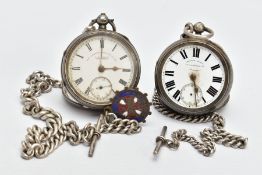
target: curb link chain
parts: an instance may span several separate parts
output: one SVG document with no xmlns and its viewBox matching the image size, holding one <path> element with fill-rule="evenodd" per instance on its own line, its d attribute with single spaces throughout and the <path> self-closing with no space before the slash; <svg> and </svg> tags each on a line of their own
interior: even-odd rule
<svg viewBox="0 0 262 175">
<path fill-rule="evenodd" d="M 62 116 L 57 112 L 52 109 L 48 108 L 42 107 L 37 99 L 41 94 L 50 92 L 54 88 L 62 88 L 61 82 L 50 77 L 49 75 L 45 74 L 41 71 L 35 71 L 26 79 L 26 83 L 30 86 L 21 90 L 21 96 L 23 107 L 23 113 L 32 117 L 46 122 L 46 126 L 42 128 L 36 125 L 32 126 L 33 127 L 27 129 L 27 134 L 24 141 L 22 143 L 22 158 L 26 159 L 30 159 L 34 157 L 39 158 L 45 158 L 63 143 L 68 140 L 71 145 L 77 145 L 83 143 L 87 144 L 89 147 L 91 142 L 94 135 L 100 137 L 101 133 L 111 133 L 132 134 L 139 133 L 142 129 L 138 122 L 134 120 L 122 119 L 117 118 L 114 114 L 110 113 L 106 113 L 104 119 L 102 122 L 101 127 L 99 131 L 96 130 L 95 126 L 90 123 L 86 124 L 81 130 L 75 121 L 70 121 L 64 124 L 62 122 Z"/>
<path fill-rule="evenodd" d="M 225 123 L 224 118 L 216 113 L 212 113 L 207 115 L 199 116 L 190 116 L 179 114 L 169 108 L 161 102 L 158 95 L 156 89 L 155 91 L 152 102 L 155 108 L 161 113 L 169 117 L 180 121 L 194 123 L 203 123 L 212 122 L 213 128 L 207 128 L 203 130 L 200 134 L 201 141 L 198 141 L 195 137 L 188 135 L 186 129 L 182 129 L 173 132 L 171 136 L 172 140 L 162 137 L 160 138 L 163 144 L 172 149 L 177 149 L 179 146 L 179 142 L 182 141 L 190 143 L 195 149 L 205 156 L 211 156 L 215 151 L 215 143 L 224 145 L 225 146 L 234 148 L 243 149 L 246 147 L 248 139 L 238 135 L 234 135 L 228 132 L 224 129 Z"/>
</svg>

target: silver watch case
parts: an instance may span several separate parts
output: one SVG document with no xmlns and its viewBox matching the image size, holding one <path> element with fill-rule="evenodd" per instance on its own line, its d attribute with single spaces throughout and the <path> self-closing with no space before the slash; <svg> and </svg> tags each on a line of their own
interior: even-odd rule
<svg viewBox="0 0 262 175">
<path fill-rule="evenodd" d="M 181 114 L 192 115 L 196 115 L 196 116 L 205 114 L 216 111 L 217 110 L 224 106 L 229 100 L 230 92 L 232 86 L 233 78 L 233 72 L 231 63 L 228 57 L 221 47 L 213 42 L 207 39 L 193 38 L 183 38 L 175 42 L 165 49 L 164 51 L 161 55 L 156 64 L 155 71 L 155 86 L 160 99 L 163 103 L 173 110 Z M 162 84 L 162 73 L 163 66 L 166 60 L 173 52 L 183 46 L 187 45 L 191 45 L 192 44 L 199 45 L 207 48 L 214 52 L 220 59 L 224 67 L 225 73 L 225 81 L 224 86 L 220 94 L 215 101 L 214 101 L 210 104 L 204 107 L 195 109 L 182 107 L 173 102 L 167 95 L 164 90 L 164 88 Z"/>
<path fill-rule="evenodd" d="M 70 83 L 69 80 L 67 72 L 67 68 L 68 61 L 73 51 L 77 46 L 79 44 L 83 41 L 91 37 L 96 36 L 104 36 L 106 35 L 114 38 L 118 40 L 127 46 L 129 52 L 133 54 L 134 62 L 134 78 L 130 84 L 130 88 L 133 88 L 137 86 L 138 82 L 139 82 L 141 69 L 139 57 L 137 52 L 135 48 L 131 43 L 127 37 L 117 32 L 103 29 L 95 29 L 93 30 L 87 30 L 80 35 L 72 41 L 65 51 L 63 57 L 61 67 L 62 80 L 62 84 L 63 94 L 67 101 L 68 101 L 73 104 L 86 108 L 97 110 L 102 109 L 106 106 L 110 105 L 111 103 L 112 102 L 106 103 L 94 103 L 83 97 L 78 93 L 77 92 Z"/>
</svg>

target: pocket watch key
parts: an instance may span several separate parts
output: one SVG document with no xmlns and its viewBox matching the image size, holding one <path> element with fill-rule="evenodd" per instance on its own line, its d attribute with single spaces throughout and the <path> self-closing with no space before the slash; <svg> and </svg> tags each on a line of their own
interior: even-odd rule
<svg viewBox="0 0 262 175">
<path fill-rule="evenodd" d="M 207 27 L 203 23 L 199 22 L 194 25 L 190 23 L 186 23 L 181 39 L 175 42 L 165 49 L 157 62 L 155 70 L 155 93 L 153 99 L 153 104 L 158 111 L 169 117 L 182 121 L 196 123 L 213 122 L 213 129 L 205 129 L 201 134 L 202 142 L 197 141 L 195 138 L 186 134 L 185 130 L 181 130 L 172 134 L 172 138 L 175 142 L 180 141 L 190 142 L 199 152 L 206 156 L 211 155 L 215 150 L 214 142 L 235 148 L 244 148 L 247 143 L 247 139 L 240 136 L 232 135 L 224 130 L 224 118 L 215 112 L 224 106 L 228 101 L 233 79 L 233 73 L 231 63 L 228 57 L 221 47 L 209 40 L 214 34 L 213 30 Z"/>
<path fill-rule="evenodd" d="M 62 81 L 56 80 L 41 71 L 34 72 L 27 78 L 26 83 L 30 86 L 21 90 L 21 98 L 24 106 L 23 110 L 25 114 L 46 122 L 46 126 L 43 129 L 35 125 L 27 130 L 28 132 L 22 144 L 22 157 L 26 159 L 37 158 L 43 158 L 47 156 L 63 143 L 68 140 L 71 145 L 76 145 L 84 143 L 90 146 L 88 156 L 92 157 L 96 144 L 102 133 L 112 133 L 133 134 L 141 132 L 140 122 L 145 122 L 145 118 L 150 114 L 150 106 L 146 94 L 141 93 L 137 87 L 140 75 L 140 63 L 138 55 L 134 47 L 126 36 L 116 32 L 116 28 L 113 19 L 109 19 L 103 12 L 96 19 L 92 20 L 84 32 L 72 41 L 64 53 L 61 67 Z M 38 98 L 41 94 L 50 92 L 53 88 L 61 88 L 66 99 L 70 102 L 78 106 L 93 110 L 98 110 L 103 111 L 95 125 L 87 124 L 84 128 L 80 129 L 77 124 L 73 121 L 63 124 L 61 115 L 52 109 L 43 107 L 40 104 Z M 107 29 L 109 24 L 112 30 Z"/>
</svg>

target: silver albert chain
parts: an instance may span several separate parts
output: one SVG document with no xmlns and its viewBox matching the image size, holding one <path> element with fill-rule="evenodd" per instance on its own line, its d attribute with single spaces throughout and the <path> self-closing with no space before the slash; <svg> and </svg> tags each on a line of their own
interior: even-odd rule
<svg viewBox="0 0 262 175">
<path fill-rule="evenodd" d="M 120 116 L 115 114 L 110 107 L 105 108 L 105 112 L 101 114 L 95 126 L 90 123 L 86 124 L 81 130 L 74 120 L 66 123 L 62 123 L 62 116 L 57 112 L 52 109 L 41 106 L 37 97 L 52 90 L 52 88 L 61 88 L 61 82 L 52 78 L 48 75 L 40 71 L 32 73 L 26 80 L 26 83 L 30 86 L 21 90 L 21 98 L 24 106 L 23 109 L 24 114 L 31 116 L 36 119 L 43 120 L 46 124 L 46 126 L 42 128 L 36 125 L 33 126 L 27 129 L 27 134 L 24 141 L 22 143 L 22 157 L 25 159 L 30 159 L 34 157 L 39 158 L 44 158 L 47 156 L 66 141 L 68 141 L 72 145 L 78 145 L 82 143 L 85 143 L 90 146 L 88 156 L 92 158 L 96 143 L 96 142 L 100 137 L 102 133 L 117 133 L 130 135 L 131 134 L 135 134 L 141 132 L 142 127 L 139 124 L 138 120 L 132 119 L 128 119 L 129 115 L 125 118 L 119 118 Z M 132 97 L 136 98 L 135 106 L 131 101 L 130 106 L 126 106 L 129 111 L 141 111 L 140 116 L 136 115 L 136 117 L 140 117 L 145 123 L 145 117 L 150 114 L 149 109 L 150 103 L 147 101 L 146 94 L 143 94 L 136 89 L 125 89 L 119 92 L 112 100 L 113 105 L 126 98 L 122 93 L 129 93 L 128 99 Z M 136 103 L 143 103 L 142 108 L 137 109 Z M 131 96 L 130 93 L 134 93 Z"/>
</svg>

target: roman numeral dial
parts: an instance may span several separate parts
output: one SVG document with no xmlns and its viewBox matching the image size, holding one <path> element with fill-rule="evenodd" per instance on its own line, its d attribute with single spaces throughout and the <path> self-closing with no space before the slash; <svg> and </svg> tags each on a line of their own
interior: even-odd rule
<svg viewBox="0 0 262 175">
<path fill-rule="evenodd" d="M 214 97 L 217 93 L 219 91 L 212 86 L 210 86 L 207 91 L 207 93 L 208 93 L 212 96 Z"/>
<path fill-rule="evenodd" d="M 201 108 L 206 106 L 214 102 L 219 96 L 223 89 L 225 82 L 225 74 L 223 65 L 218 55 L 208 48 L 201 45 L 197 45 L 193 44 L 191 45 L 179 46 L 168 55 L 168 53 L 166 57 L 162 67 L 161 78 L 163 90 L 165 91 L 165 98 L 169 98 L 169 101 L 171 101 L 176 105 L 183 107 L 192 109 L 195 108 Z"/>
<path fill-rule="evenodd" d="M 212 81 L 217 83 L 221 83 L 222 81 L 222 77 L 218 77 L 214 76 Z"/>
<path fill-rule="evenodd" d="M 178 99 L 180 92 L 180 90 L 178 90 L 174 93 L 173 97 L 174 99 Z"/>
<path fill-rule="evenodd" d="M 175 88 L 175 84 L 174 80 L 172 80 L 170 81 L 165 83 L 165 85 L 168 91 L 170 91 Z"/>
<path fill-rule="evenodd" d="M 174 76 L 174 71 L 165 71 L 165 75 L 168 76 Z"/>
<path fill-rule="evenodd" d="M 183 58 L 184 59 L 188 58 L 187 54 L 185 50 L 181 50 L 180 53 Z"/>
<path fill-rule="evenodd" d="M 195 57 L 199 58 L 200 53 L 200 49 L 198 48 L 193 48 L 193 57 Z"/>
<path fill-rule="evenodd" d="M 78 67 L 73 67 L 70 69 L 75 70 L 80 70 L 82 68 Z"/>
<path fill-rule="evenodd" d="M 218 64 L 211 67 L 212 72 L 213 71 L 220 68 L 220 65 Z"/>
<path fill-rule="evenodd" d="M 107 33 L 103 33 L 102 35 L 96 34 L 86 36 L 86 39 L 82 38 L 77 42 L 75 42 L 69 46 L 67 57 L 62 71 L 66 70 L 65 72 L 68 85 L 67 87 L 71 88 L 75 96 L 80 97 L 91 104 L 110 104 L 110 99 L 114 97 L 116 91 L 120 91 L 127 87 L 132 87 L 137 83 L 140 72 L 139 69 L 140 63 L 136 51 L 128 45 L 128 41 L 124 42 L 122 39 Z"/>
<path fill-rule="evenodd" d="M 92 52 L 92 48 L 88 42 L 86 45 L 86 46 L 90 52 L 91 50 Z"/>
<path fill-rule="evenodd" d="M 77 79 L 76 78 L 75 83 L 76 85 L 80 85 L 83 81 L 83 78 L 81 77 Z"/>
</svg>

